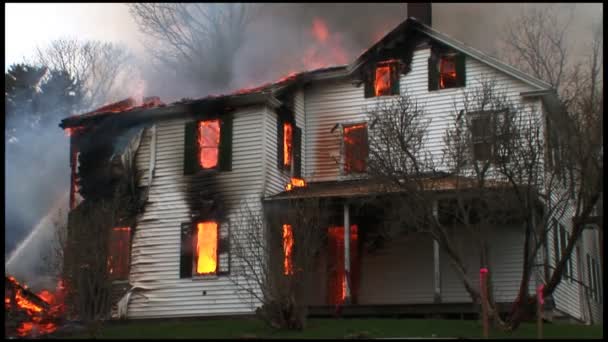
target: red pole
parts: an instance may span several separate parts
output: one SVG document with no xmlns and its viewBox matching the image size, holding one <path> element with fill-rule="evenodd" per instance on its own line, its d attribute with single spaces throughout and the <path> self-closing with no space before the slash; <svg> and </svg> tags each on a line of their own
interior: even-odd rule
<svg viewBox="0 0 608 342">
<path fill-rule="evenodd" d="M 544 296 L 543 294 L 544 286 L 542 283 L 537 289 L 537 338 L 542 340 L 543 336 L 543 323 L 542 316 L 543 314 Z"/>
<path fill-rule="evenodd" d="M 487 307 L 487 286 L 486 282 L 488 270 L 487 268 L 480 268 L 480 292 L 482 304 L 482 317 L 483 337 L 487 339 L 489 336 L 489 327 Z"/>
</svg>

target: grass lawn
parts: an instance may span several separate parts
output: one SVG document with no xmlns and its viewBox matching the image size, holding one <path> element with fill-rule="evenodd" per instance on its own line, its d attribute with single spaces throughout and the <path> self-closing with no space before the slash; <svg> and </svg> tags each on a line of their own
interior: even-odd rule
<svg viewBox="0 0 608 342">
<path fill-rule="evenodd" d="M 283 331 L 275 331 L 265 326 L 261 321 L 253 319 L 220 319 L 176 321 L 132 321 L 108 324 L 103 328 L 98 338 L 143 338 L 147 339 L 168 338 L 285 338 L 335 338 L 342 339 L 352 334 L 365 333 L 367 337 L 450 337 L 473 338 L 481 337 L 481 327 L 479 321 L 404 319 L 389 319 L 371 318 L 369 319 L 309 319 L 306 328 L 301 332 Z M 544 338 L 596 338 L 601 339 L 603 335 L 603 326 L 585 326 L 562 323 L 560 324 L 544 324 Z M 494 331 L 490 333 L 490 337 L 497 338 L 536 338 L 536 326 L 531 323 L 524 323 L 518 330 L 511 334 Z M 61 336 L 69 338 L 86 338 L 85 333 L 72 336 Z"/>
</svg>

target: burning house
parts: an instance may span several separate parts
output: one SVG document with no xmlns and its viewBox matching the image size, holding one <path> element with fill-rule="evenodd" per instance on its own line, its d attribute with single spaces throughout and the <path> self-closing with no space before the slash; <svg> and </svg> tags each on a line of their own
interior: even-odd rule
<svg viewBox="0 0 608 342">
<path fill-rule="evenodd" d="M 125 318 L 153 318 L 252 314 L 259 304 L 255 299 L 245 300 L 237 295 L 238 288 L 230 279 L 236 267 L 231 248 L 240 236 L 238 226 L 231 225 L 243 200 L 255 204 L 254 209 L 271 213 L 290 201 L 308 198 L 327 198 L 332 219 L 327 226 L 327 242 L 318 258 L 316 281 L 311 287 L 311 311 L 321 313 L 346 302 L 354 312 L 368 312 L 380 306 L 403 313 L 411 312 L 464 313 L 476 310 L 445 253 L 429 235 L 417 231 L 391 240 L 375 253 L 365 247 L 364 241 L 382 220 L 382 211 L 362 208 L 365 199 L 391 192 L 366 179 L 369 134 L 373 134 L 373 123 L 367 122 L 364 108 L 404 92 L 426 103 L 427 114 L 431 117 L 430 135 L 443 133 L 453 99 L 483 75 L 490 75 L 507 88 L 513 100 L 535 106 L 539 115 L 550 116 L 552 95 L 549 85 L 508 66 L 431 28 L 430 13 L 422 13 L 401 23 L 351 63 L 294 74 L 270 84 L 225 95 L 165 104 L 153 97 L 138 103 L 131 99 L 84 114 L 66 118 L 59 125 L 70 133 L 72 182 L 70 202 L 71 216 L 96 198 L 109 197 L 122 181 L 130 204 L 107 231 L 107 269 L 113 282 L 111 316 Z M 524 232 L 515 224 L 492 227 L 489 238 L 497 304 L 510 304 L 517 294 L 522 265 Z M 585 320 L 582 286 L 577 281 L 564 280 L 554 294 L 555 313 Z M 284 276 L 295 272 L 289 256 L 297 245 L 290 222 L 282 222 L 273 227 L 282 238 Z M 479 262 L 465 233 L 455 239 L 465 254 L 467 268 L 479 270 Z M 581 254 L 598 261 L 599 248 L 592 237 L 586 237 L 580 245 Z M 565 217 L 556 222 L 556 231 L 549 234 L 550 241 L 560 241 L 558 231 L 570 230 L 571 221 Z M 583 257 L 573 256 L 570 273 L 583 275 L 585 269 Z M 542 262 L 552 265 L 560 243 L 551 244 Z M 596 318 L 602 315 L 601 299 L 590 301 Z M 529 288 L 542 281 L 542 268 L 536 268 Z M 429 143 L 430 152 L 442 151 L 441 138 Z"/>
</svg>

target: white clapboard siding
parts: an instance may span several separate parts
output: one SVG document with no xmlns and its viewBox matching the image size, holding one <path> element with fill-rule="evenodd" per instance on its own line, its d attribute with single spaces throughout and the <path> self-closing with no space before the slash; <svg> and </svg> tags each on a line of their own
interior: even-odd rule
<svg viewBox="0 0 608 342">
<path fill-rule="evenodd" d="M 364 85 L 357 87 L 348 80 L 327 81 L 314 84 L 306 90 L 305 96 L 306 124 L 306 176 L 311 181 L 334 180 L 340 179 L 338 163 L 340 152 L 340 141 L 341 133 L 338 128 L 331 134 L 331 129 L 338 123 L 353 123 L 366 121 L 366 108 L 373 108 L 378 101 L 390 101 L 390 97 L 380 97 L 364 98 Z M 422 49 L 414 52 L 411 71 L 405 76 L 401 75 L 400 82 L 401 93 L 406 92 L 425 108 L 426 118 L 431 120 L 427 132 L 426 147 L 438 161 L 441 158 L 445 132 L 455 110 L 455 100 L 459 111 L 462 107 L 462 93 L 464 88 L 453 88 L 428 92 L 428 59 L 430 55 L 430 49 Z M 477 87 L 483 79 L 495 79 L 498 89 L 504 89 L 508 97 L 515 103 L 523 103 L 519 93 L 536 89 L 471 58 L 466 58 L 466 89 Z"/>
<path fill-rule="evenodd" d="M 155 122 L 157 131 L 155 173 L 149 195 L 149 202 L 143 214 L 138 220 L 132 246 L 130 282 L 134 287 L 144 288 L 132 295 L 128 310 L 128 318 L 144 318 L 244 314 L 252 313 L 257 303 L 247 296 L 237 295 L 235 286 L 228 276 L 179 279 L 181 222 L 190 222 L 190 209 L 184 197 L 189 176 L 183 175 L 184 135 L 186 119 L 169 119 Z M 263 136 L 265 107 L 260 106 L 240 109 L 234 114 L 233 133 L 232 171 L 220 172 L 211 179 L 222 193 L 229 221 L 238 219 L 238 208 L 246 200 L 252 201 L 254 209 L 259 210 L 264 181 L 262 169 L 264 162 Z M 137 156 L 137 168 L 141 171 L 139 181 L 142 186 L 147 184 L 150 151 L 151 133 L 147 129 Z M 239 227 L 231 226 L 231 239 L 238 238 Z M 231 270 L 237 265 L 233 256 Z"/>
</svg>

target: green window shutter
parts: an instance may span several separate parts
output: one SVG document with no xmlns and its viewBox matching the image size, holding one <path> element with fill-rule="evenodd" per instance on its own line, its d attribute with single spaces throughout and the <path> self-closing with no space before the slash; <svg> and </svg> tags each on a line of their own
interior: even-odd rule
<svg viewBox="0 0 608 342">
<path fill-rule="evenodd" d="M 437 90 L 439 86 L 439 74 L 437 68 L 437 60 L 432 57 L 428 59 L 428 90 L 431 91 Z"/>
<path fill-rule="evenodd" d="M 284 137 L 283 124 L 284 121 L 278 112 L 277 114 L 277 165 L 279 170 L 283 170 L 284 169 L 283 160 L 283 141 Z"/>
<path fill-rule="evenodd" d="M 180 278 L 192 278 L 193 258 L 193 246 L 192 237 L 193 227 L 192 223 L 188 222 L 181 224 L 181 234 L 180 265 Z"/>
<path fill-rule="evenodd" d="M 374 85 L 375 81 L 375 68 L 370 67 L 366 72 L 365 70 L 364 81 L 364 92 L 365 98 L 368 98 L 376 96 L 375 95 Z"/>
<path fill-rule="evenodd" d="M 230 226 L 227 222 L 223 224 L 219 224 L 219 232 L 218 255 L 218 265 L 217 274 L 229 274 L 230 270 L 231 257 L 230 256 Z"/>
<path fill-rule="evenodd" d="M 466 72 L 465 59 L 465 55 L 462 53 L 460 53 L 455 56 L 455 65 L 457 78 L 457 82 L 458 86 L 463 87 L 466 85 Z"/>
<path fill-rule="evenodd" d="M 232 161 L 233 139 L 233 117 L 230 113 L 221 119 L 220 137 L 219 156 L 219 166 L 220 170 L 225 171 L 232 171 Z"/>
<path fill-rule="evenodd" d="M 391 95 L 396 95 L 400 94 L 400 83 L 399 85 L 400 78 L 399 65 L 398 63 L 394 63 L 390 65 L 391 85 Z"/>
<path fill-rule="evenodd" d="M 197 135 L 197 121 L 185 123 L 185 133 L 184 156 L 184 174 L 187 175 L 193 174 L 197 171 L 198 167 L 198 162 L 197 157 L 198 151 L 196 139 Z"/>
<path fill-rule="evenodd" d="M 301 168 L 301 162 L 302 136 L 302 132 L 301 128 L 294 126 L 293 146 L 294 162 L 294 177 L 300 178 L 302 173 Z"/>
</svg>

